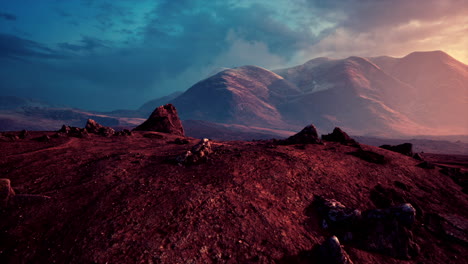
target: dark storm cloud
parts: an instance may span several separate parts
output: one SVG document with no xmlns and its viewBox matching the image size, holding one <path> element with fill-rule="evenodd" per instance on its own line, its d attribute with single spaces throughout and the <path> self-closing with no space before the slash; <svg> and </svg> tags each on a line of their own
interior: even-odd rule
<svg viewBox="0 0 468 264">
<path fill-rule="evenodd" d="M 30 40 L 21 38 L 13 35 L 0 33 L 0 58 L 10 58 L 19 59 L 34 58 L 51 59 L 55 59 L 64 58 L 53 50 L 37 42 Z"/>
<path fill-rule="evenodd" d="M 13 21 L 17 20 L 17 16 L 13 14 L 4 12 L 0 12 L 0 19 L 9 20 L 9 21 Z"/>
</svg>

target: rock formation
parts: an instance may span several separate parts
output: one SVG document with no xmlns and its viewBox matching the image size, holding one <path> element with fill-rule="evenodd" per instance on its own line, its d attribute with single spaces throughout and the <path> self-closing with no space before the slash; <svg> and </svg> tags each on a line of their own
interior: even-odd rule
<svg viewBox="0 0 468 264">
<path fill-rule="evenodd" d="M 318 135 L 316 127 L 312 124 L 307 126 L 298 133 L 284 140 L 279 141 L 280 144 L 288 145 L 295 144 L 321 144 L 321 141 Z"/>
<path fill-rule="evenodd" d="M 322 135 L 322 140 L 337 142 L 338 142 L 345 145 L 357 145 L 358 143 L 353 139 L 345 132 L 338 127 L 335 127 L 332 133 L 327 135 Z"/>
<path fill-rule="evenodd" d="M 156 108 L 150 116 L 145 122 L 138 126 L 133 130 L 138 131 L 153 131 L 167 133 L 182 136 L 184 136 L 184 132 L 181 121 L 178 116 L 176 108 L 171 104 L 167 104 Z"/>
<path fill-rule="evenodd" d="M 115 130 L 109 127 L 103 126 L 98 123 L 94 120 L 92 119 L 88 119 L 85 128 L 89 133 L 95 134 L 103 136 L 111 136 L 115 134 Z"/>
</svg>

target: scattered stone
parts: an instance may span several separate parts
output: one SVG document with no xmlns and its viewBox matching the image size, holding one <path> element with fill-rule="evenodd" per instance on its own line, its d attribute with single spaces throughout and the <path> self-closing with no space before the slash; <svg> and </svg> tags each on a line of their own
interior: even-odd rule
<svg viewBox="0 0 468 264">
<path fill-rule="evenodd" d="M 319 263 L 338 264 L 353 264 L 353 263 L 349 256 L 345 251 L 341 245 L 337 237 L 333 236 L 324 241 L 324 243 L 320 245 L 318 249 L 318 253 Z"/>
<path fill-rule="evenodd" d="M 334 142 L 338 142 L 344 145 L 351 145 L 353 146 L 360 145 L 345 132 L 338 127 L 335 127 L 332 133 L 327 135 L 322 135 L 322 140 L 330 141 Z"/>
<path fill-rule="evenodd" d="M 192 147 L 192 149 L 177 157 L 176 160 L 179 164 L 185 165 L 189 165 L 198 164 L 204 162 L 208 159 L 209 154 L 213 153 L 212 152 L 211 144 L 209 140 L 210 139 L 204 138 L 199 143 Z"/>
<path fill-rule="evenodd" d="M 115 132 L 115 134 L 113 135 L 118 136 L 132 136 L 132 132 L 131 131 L 127 129 L 123 129 L 122 131 Z"/>
<path fill-rule="evenodd" d="M 92 119 L 88 119 L 85 128 L 89 133 L 95 134 L 103 136 L 111 136 L 115 134 L 115 130 L 109 127 L 103 126 L 98 123 L 94 120 Z"/>
<path fill-rule="evenodd" d="M 71 127 L 69 126 L 63 125 L 61 129 L 57 131 L 59 134 L 63 134 L 68 136 L 81 138 L 88 137 L 89 135 L 88 130 L 87 132 L 86 128 Z"/>
<path fill-rule="evenodd" d="M 379 147 L 385 149 L 395 152 L 400 153 L 404 155 L 412 157 L 413 155 L 413 149 L 412 151 L 413 145 L 410 143 L 404 143 L 402 144 L 393 146 L 391 145 L 383 145 Z"/>
<path fill-rule="evenodd" d="M 4 208 L 8 206 L 11 203 L 12 199 L 15 195 L 15 193 L 11 186 L 11 183 L 9 179 L 1 178 L 0 181 L 0 208 Z"/>
<path fill-rule="evenodd" d="M 281 144 L 285 145 L 302 144 L 320 144 L 322 143 L 320 139 L 319 138 L 317 131 L 314 125 L 313 126 L 312 124 L 307 126 L 298 133 L 284 140 L 279 140 L 278 143 Z"/>
<path fill-rule="evenodd" d="M 184 130 L 181 122 L 178 116 L 176 108 L 171 104 L 167 104 L 156 108 L 150 116 L 145 122 L 138 126 L 133 130 L 138 131 L 153 131 L 167 133 L 182 136 L 184 136 Z"/>
<path fill-rule="evenodd" d="M 368 151 L 360 149 L 359 150 L 349 153 L 350 154 L 368 162 L 379 164 L 385 164 L 386 162 L 386 160 L 384 156 L 380 154 L 376 153 L 372 151 Z"/>
</svg>

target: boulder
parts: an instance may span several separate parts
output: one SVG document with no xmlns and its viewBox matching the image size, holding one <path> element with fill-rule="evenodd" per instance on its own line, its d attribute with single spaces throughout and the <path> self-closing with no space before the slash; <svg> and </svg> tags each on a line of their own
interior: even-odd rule
<svg viewBox="0 0 468 264">
<path fill-rule="evenodd" d="M 167 133 L 182 136 L 184 136 L 184 130 L 176 109 L 172 104 L 168 104 L 156 108 L 150 116 L 145 122 L 138 126 L 133 130 L 137 131 L 153 131 Z"/>
<path fill-rule="evenodd" d="M 338 142 L 345 145 L 357 145 L 358 143 L 353 139 L 345 132 L 338 127 L 335 127 L 332 133 L 327 135 L 322 135 L 322 140 L 337 142 Z"/>
<path fill-rule="evenodd" d="M 0 181 L 0 208 L 4 208 L 8 206 L 11 202 L 13 198 L 15 195 L 15 193 L 11 186 L 11 183 L 9 179 L 1 178 Z"/>
<path fill-rule="evenodd" d="M 213 153 L 209 139 L 205 138 L 201 140 L 201 141 L 191 148 L 191 150 L 184 153 L 185 154 L 179 155 L 176 159 L 176 160 L 179 164 L 186 165 L 191 165 L 200 163 L 205 162 L 208 158 L 209 154 Z"/>
<path fill-rule="evenodd" d="M 286 145 L 299 144 L 320 144 L 322 143 L 318 135 L 317 130 L 315 126 L 311 124 L 307 126 L 298 133 L 284 140 L 280 140 L 279 143 L 282 144 Z"/>
<path fill-rule="evenodd" d="M 413 149 L 412 151 L 413 145 L 410 143 L 404 143 L 402 144 L 393 146 L 391 145 L 383 145 L 379 147 L 385 149 L 412 157 L 413 155 Z"/>
<path fill-rule="evenodd" d="M 92 119 L 88 119 L 85 128 L 89 133 L 95 134 L 103 136 L 111 136 L 115 134 L 115 130 L 109 127 L 103 126 L 98 123 L 94 120 Z"/>
</svg>

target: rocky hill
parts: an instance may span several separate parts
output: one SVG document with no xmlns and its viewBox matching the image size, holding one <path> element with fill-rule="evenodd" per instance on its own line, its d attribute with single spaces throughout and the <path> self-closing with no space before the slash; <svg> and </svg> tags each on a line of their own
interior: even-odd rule
<svg viewBox="0 0 468 264">
<path fill-rule="evenodd" d="M 273 140 L 253 142 L 239 141 L 208 141 L 157 132 L 136 131 L 121 136 L 104 136 L 97 134 L 82 134 L 78 137 L 60 132 L 3 133 L 0 139 L 0 215 L 0 263 L 375 263 L 466 263 L 468 202 L 462 187 L 449 177 L 461 171 L 441 171 L 440 167 L 424 168 L 418 166 L 421 161 L 392 151 L 360 144 L 333 141 L 338 130 L 321 141 L 311 125 L 303 134 L 284 141 Z M 297 142 L 302 138 L 309 138 L 313 144 Z"/>
</svg>

